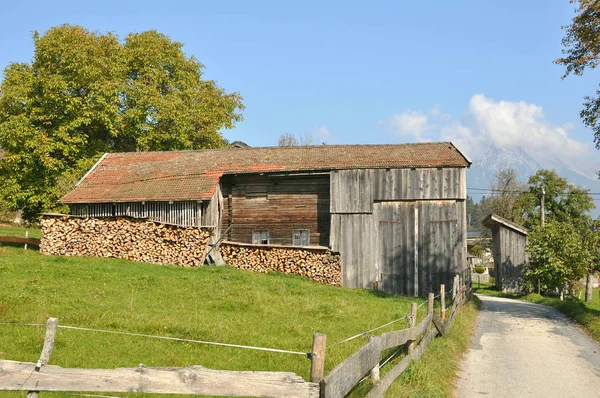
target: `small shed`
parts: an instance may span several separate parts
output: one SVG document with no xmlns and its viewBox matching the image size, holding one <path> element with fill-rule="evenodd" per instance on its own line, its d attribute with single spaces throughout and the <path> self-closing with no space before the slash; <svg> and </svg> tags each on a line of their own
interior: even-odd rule
<svg viewBox="0 0 600 398">
<path fill-rule="evenodd" d="M 515 293 L 521 291 L 520 281 L 521 282 L 523 268 L 528 261 L 528 257 L 526 252 L 527 238 L 527 230 L 515 223 L 494 214 L 491 214 L 483 220 L 483 224 L 492 230 L 492 237 L 493 253 L 496 276 L 496 286 L 498 290 L 506 292 Z"/>
</svg>

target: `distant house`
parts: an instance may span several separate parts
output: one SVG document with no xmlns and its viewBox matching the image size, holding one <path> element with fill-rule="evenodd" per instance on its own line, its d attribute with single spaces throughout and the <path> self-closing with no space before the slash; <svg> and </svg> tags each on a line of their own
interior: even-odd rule
<svg viewBox="0 0 600 398">
<path fill-rule="evenodd" d="M 471 164 L 451 142 L 395 145 L 342 145 L 225 149 L 193 151 L 119 153 L 104 155 L 72 191 L 61 199 L 75 215 L 95 217 L 125 215 L 187 226 L 214 226 L 216 238 L 222 235 L 229 241 L 261 245 L 325 246 L 342 255 L 342 285 L 350 287 L 376 287 L 386 292 L 405 295 L 422 295 L 438 289 L 440 283 L 450 284 L 455 274 L 466 269 L 466 168 Z"/>
<path fill-rule="evenodd" d="M 521 292 L 521 287 L 522 272 L 525 265 L 528 261 L 528 257 L 526 251 L 528 233 L 526 229 L 508 220 L 496 215 L 492 214 L 484 219 L 483 224 L 491 229 L 492 233 L 492 239 L 496 285 L 497 289 L 506 292 Z"/>
</svg>

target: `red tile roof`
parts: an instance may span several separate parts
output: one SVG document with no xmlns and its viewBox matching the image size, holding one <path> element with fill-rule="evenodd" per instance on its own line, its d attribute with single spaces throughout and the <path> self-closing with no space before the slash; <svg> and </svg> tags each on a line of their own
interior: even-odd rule
<svg viewBox="0 0 600 398">
<path fill-rule="evenodd" d="M 469 167 L 470 163 L 452 143 L 421 143 L 417 144 L 382 145 L 338 145 L 221 149 L 190 151 L 113 153 L 106 155 L 86 176 L 76 188 L 61 199 L 61 203 L 80 203 L 181 200 L 211 199 L 221 175 L 226 174 L 277 172 L 317 171 L 375 168 Z"/>
</svg>

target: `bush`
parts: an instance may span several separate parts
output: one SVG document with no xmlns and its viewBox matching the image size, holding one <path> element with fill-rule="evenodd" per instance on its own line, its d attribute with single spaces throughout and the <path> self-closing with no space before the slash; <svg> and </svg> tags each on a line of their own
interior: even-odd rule
<svg viewBox="0 0 600 398">
<path fill-rule="evenodd" d="M 485 267 L 483 265 L 479 264 L 476 267 L 475 265 L 474 271 L 479 274 L 481 274 L 485 273 Z"/>
</svg>

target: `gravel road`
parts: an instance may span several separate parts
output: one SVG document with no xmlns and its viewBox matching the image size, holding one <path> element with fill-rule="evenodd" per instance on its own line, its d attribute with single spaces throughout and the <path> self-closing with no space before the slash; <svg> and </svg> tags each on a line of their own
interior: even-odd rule
<svg viewBox="0 0 600 398">
<path fill-rule="evenodd" d="M 551 307 L 514 300 L 479 295 L 483 307 L 477 319 L 477 326 L 474 338 L 468 351 L 461 364 L 456 396 L 460 398 L 479 397 L 578 397 L 600 397 L 600 345 L 587 336 L 575 325 L 557 310 Z"/>
</svg>

